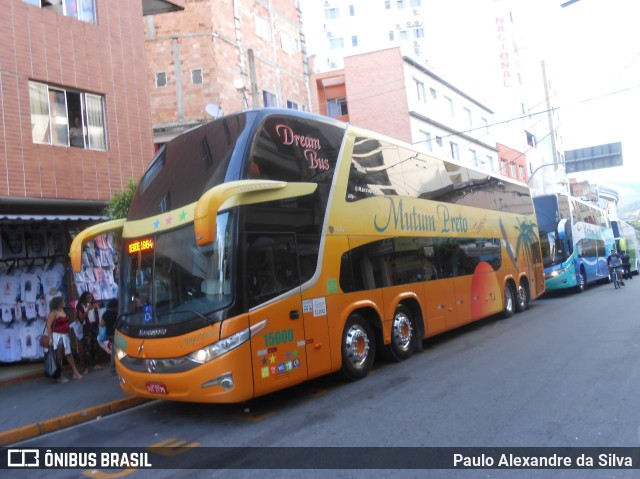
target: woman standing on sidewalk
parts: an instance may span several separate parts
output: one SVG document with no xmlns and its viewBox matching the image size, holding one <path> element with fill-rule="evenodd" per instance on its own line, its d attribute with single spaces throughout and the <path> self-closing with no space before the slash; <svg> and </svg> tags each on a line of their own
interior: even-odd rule
<svg viewBox="0 0 640 479">
<path fill-rule="evenodd" d="M 90 367 L 97 370 L 102 368 L 98 361 L 99 347 L 97 339 L 99 327 L 98 306 L 94 299 L 93 295 L 89 292 L 83 292 L 79 299 L 76 307 L 77 319 L 83 327 L 84 361 L 84 374 L 88 373 Z"/>
<path fill-rule="evenodd" d="M 74 379 L 81 379 L 82 377 L 77 368 L 72 353 L 69 335 L 69 318 L 64 310 L 64 299 L 61 297 L 54 297 L 50 302 L 50 311 L 47 318 L 46 325 L 47 332 L 49 339 L 50 348 L 55 348 L 58 359 L 62 366 L 62 350 L 67 360 L 72 369 Z M 69 381 L 63 374 L 56 380 L 61 383 L 65 383 Z"/>
</svg>

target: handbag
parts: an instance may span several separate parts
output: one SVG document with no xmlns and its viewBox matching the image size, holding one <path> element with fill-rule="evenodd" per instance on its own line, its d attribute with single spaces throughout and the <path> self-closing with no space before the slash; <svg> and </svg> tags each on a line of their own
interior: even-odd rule
<svg viewBox="0 0 640 479">
<path fill-rule="evenodd" d="M 46 377 L 53 378 L 58 378 L 61 374 L 60 365 L 58 361 L 56 351 L 52 348 L 50 348 L 45 355 L 44 364 L 44 373 Z"/>
</svg>

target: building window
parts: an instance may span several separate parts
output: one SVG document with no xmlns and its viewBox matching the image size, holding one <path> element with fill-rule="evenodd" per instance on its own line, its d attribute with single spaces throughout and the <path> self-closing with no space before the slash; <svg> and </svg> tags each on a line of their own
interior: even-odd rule
<svg viewBox="0 0 640 479">
<path fill-rule="evenodd" d="M 355 7 L 352 5 L 350 5 L 349 8 L 350 16 L 355 16 Z"/>
<path fill-rule="evenodd" d="M 330 20 L 339 18 L 339 9 L 337 8 L 328 8 L 326 9 L 325 10 L 325 19 Z"/>
<path fill-rule="evenodd" d="M 444 146 L 443 145 L 443 142 L 442 137 L 438 136 L 436 136 L 436 144 L 440 147 Z"/>
<path fill-rule="evenodd" d="M 331 49 L 340 49 L 344 48 L 344 39 L 342 38 L 333 38 L 329 40 L 329 45 Z"/>
<path fill-rule="evenodd" d="M 400 31 L 400 40 L 407 40 L 409 37 L 408 32 L 404 30 L 402 31 Z"/>
<path fill-rule="evenodd" d="M 502 159 L 500 160 L 501 168 L 500 173 L 506 176 L 507 174 L 507 161 L 506 159 Z"/>
<path fill-rule="evenodd" d="M 523 166 L 521 165 L 518 166 L 519 174 L 518 172 L 520 181 L 526 181 L 525 172 L 525 170 Z"/>
<path fill-rule="evenodd" d="M 536 139 L 534 135 L 531 133 L 527 131 L 525 131 L 527 144 L 531 147 L 536 147 L 537 145 Z"/>
<path fill-rule="evenodd" d="M 489 171 L 494 172 L 494 168 L 493 157 L 489 155 L 487 155 L 486 158 L 485 163 Z"/>
<path fill-rule="evenodd" d="M 450 147 L 451 155 L 452 159 L 457 160 L 459 160 L 459 149 L 457 143 L 453 142 L 450 142 Z"/>
<path fill-rule="evenodd" d="M 331 117 L 335 117 L 349 114 L 348 111 L 346 97 L 341 97 L 339 98 L 331 99 L 327 100 L 327 115 Z"/>
<path fill-rule="evenodd" d="M 167 83 L 167 77 L 166 72 L 158 72 L 155 74 L 156 80 L 156 86 L 157 88 L 166 87 Z"/>
<path fill-rule="evenodd" d="M 422 138 L 421 142 L 424 143 L 427 151 L 431 152 L 433 151 L 431 141 L 431 134 L 428 132 L 422 130 L 418 130 Z"/>
<path fill-rule="evenodd" d="M 199 85 L 203 83 L 202 69 L 198 68 L 199 69 L 192 69 L 191 72 L 191 80 L 193 85 Z"/>
<path fill-rule="evenodd" d="M 444 97 L 448 105 L 449 110 L 451 117 L 454 117 L 455 115 L 453 100 L 449 97 L 446 96 Z"/>
<path fill-rule="evenodd" d="M 263 103 L 264 107 L 276 107 L 278 106 L 277 97 L 275 94 L 270 92 L 266 90 L 263 90 Z"/>
<path fill-rule="evenodd" d="M 104 98 L 99 95 L 73 90 L 67 90 L 35 82 L 29 82 L 29 93 L 33 142 L 61 146 L 83 148 L 98 150 L 106 150 L 106 137 L 104 113 Z"/>
<path fill-rule="evenodd" d="M 418 28 L 414 30 L 414 38 L 423 38 L 424 36 L 424 29 L 422 28 Z"/>
<path fill-rule="evenodd" d="M 298 39 L 291 35 L 285 31 L 281 31 L 280 36 L 280 41 L 282 50 L 290 54 L 299 51 L 299 46 Z"/>
<path fill-rule="evenodd" d="M 390 41 L 394 41 L 394 31 L 392 30 L 390 31 L 389 32 L 389 39 Z"/>
<path fill-rule="evenodd" d="M 358 37 L 354 35 L 351 39 L 352 41 L 352 46 L 357 47 L 358 45 Z"/>
<path fill-rule="evenodd" d="M 510 165 L 510 177 L 515 179 L 516 177 L 517 179 L 516 166 L 513 162 L 512 162 Z"/>
<path fill-rule="evenodd" d="M 469 150 L 471 157 L 471 163 L 474 167 L 478 167 L 479 166 L 478 162 L 478 158 L 477 153 L 475 150 L 471 149 Z"/>
<path fill-rule="evenodd" d="M 483 117 L 481 120 L 485 128 L 485 131 L 488 135 L 489 133 L 489 126 L 488 121 L 487 119 Z"/>
<path fill-rule="evenodd" d="M 385 0 L 385 9 L 390 9 L 391 7 L 391 1 L 389 0 Z"/>
<path fill-rule="evenodd" d="M 437 92 L 434 88 L 430 88 L 430 93 L 433 99 L 437 99 Z"/>
<path fill-rule="evenodd" d="M 472 113 L 470 109 L 466 108 L 464 108 L 465 115 L 467 119 L 469 127 L 470 126 L 472 126 Z"/>
<path fill-rule="evenodd" d="M 400 9 L 404 8 L 404 0 L 396 0 L 396 4 L 398 9 Z"/>
<path fill-rule="evenodd" d="M 254 18 L 256 34 L 261 38 L 267 41 L 271 41 L 272 36 L 271 35 L 271 27 L 268 20 L 264 18 L 259 16 L 255 16 Z"/>
<path fill-rule="evenodd" d="M 410 6 L 413 7 L 417 7 L 421 6 L 421 0 L 411 0 L 410 2 Z"/>
<path fill-rule="evenodd" d="M 97 20 L 95 12 L 95 0 L 23 0 L 23 2 L 45 9 L 49 9 L 68 17 L 74 18 L 87 23 L 97 23 Z"/>
<path fill-rule="evenodd" d="M 421 81 L 414 79 L 416 85 L 418 102 L 419 101 L 423 103 L 426 103 L 426 96 L 425 85 Z"/>
<path fill-rule="evenodd" d="M 299 110 L 299 106 L 297 103 L 287 99 L 286 106 L 288 109 Z"/>
</svg>

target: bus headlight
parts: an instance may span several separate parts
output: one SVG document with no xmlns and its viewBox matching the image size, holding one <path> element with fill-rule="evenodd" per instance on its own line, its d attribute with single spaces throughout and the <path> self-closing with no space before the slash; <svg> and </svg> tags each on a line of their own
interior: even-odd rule
<svg viewBox="0 0 640 479">
<path fill-rule="evenodd" d="M 263 320 L 255 325 L 205 347 L 186 356 L 191 360 L 198 363 L 203 364 L 212 360 L 236 348 L 246 342 L 254 335 L 263 329 L 266 325 L 267 320 Z"/>
<path fill-rule="evenodd" d="M 127 356 L 126 352 L 122 349 L 114 345 L 115 349 L 115 354 L 118 360 L 122 360 Z"/>
</svg>

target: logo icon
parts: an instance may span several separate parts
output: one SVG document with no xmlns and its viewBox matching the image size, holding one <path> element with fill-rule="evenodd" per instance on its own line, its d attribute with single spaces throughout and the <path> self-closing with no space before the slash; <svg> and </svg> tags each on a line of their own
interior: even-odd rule
<svg viewBox="0 0 640 479">
<path fill-rule="evenodd" d="M 8 449 L 8 467 L 39 467 L 39 449 Z"/>
</svg>

